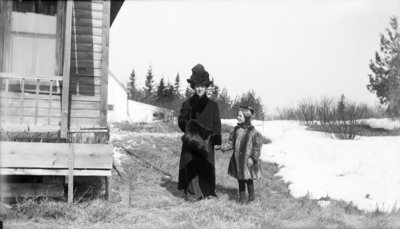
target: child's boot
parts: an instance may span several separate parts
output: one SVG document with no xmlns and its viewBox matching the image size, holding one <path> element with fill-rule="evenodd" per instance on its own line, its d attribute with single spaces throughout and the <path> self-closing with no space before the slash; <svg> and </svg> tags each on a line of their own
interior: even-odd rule
<svg viewBox="0 0 400 229">
<path fill-rule="evenodd" d="M 245 192 L 240 192 L 239 195 L 237 202 L 240 204 L 244 204 L 245 202 Z"/>
</svg>

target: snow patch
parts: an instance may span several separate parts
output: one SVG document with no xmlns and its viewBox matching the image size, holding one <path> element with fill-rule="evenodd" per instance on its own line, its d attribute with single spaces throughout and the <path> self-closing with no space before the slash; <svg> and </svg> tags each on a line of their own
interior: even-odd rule
<svg viewBox="0 0 400 229">
<path fill-rule="evenodd" d="M 310 197 L 316 199 L 328 196 L 334 199 L 341 199 L 353 203 L 361 209 L 371 211 L 379 210 L 388 212 L 394 209 L 399 209 L 400 195 L 400 136 L 370 137 L 360 137 L 355 140 L 338 140 L 325 133 L 307 130 L 297 122 L 291 121 L 254 121 L 253 123 L 264 136 L 272 140 L 272 144 L 263 145 L 261 159 L 266 161 L 275 162 L 284 166 L 279 173 L 286 182 L 291 181 L 290 190 L 295 197 L 305 196 L 308 192 Z M 368 122 L 373 128 L 398 128 L 399 123 L 391 120 L 377 120 L 373 119 Z M 234 126 L 237 120 L 223 120 L 223 123 Z"/>
</svg>

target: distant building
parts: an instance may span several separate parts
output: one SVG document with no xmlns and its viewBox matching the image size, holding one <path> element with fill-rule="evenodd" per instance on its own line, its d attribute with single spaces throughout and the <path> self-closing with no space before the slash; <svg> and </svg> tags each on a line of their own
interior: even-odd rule
<svg viewBox="0 0 400 229">
<path fill-rule="evenodd" d="M 119 81 L 117 77 L 111 72 L 109 70 L 108 95 L 108 113 L 107 122 L 121 122 L 125 121 L 132 122 L 151 122 L 159 120 L 164 120 L 169 119 L 173 117 L 173 111 L 163 108 L 131 100 L 128 100 L 128 93 L 126 88 L 123 83 Z"/>
</svg>

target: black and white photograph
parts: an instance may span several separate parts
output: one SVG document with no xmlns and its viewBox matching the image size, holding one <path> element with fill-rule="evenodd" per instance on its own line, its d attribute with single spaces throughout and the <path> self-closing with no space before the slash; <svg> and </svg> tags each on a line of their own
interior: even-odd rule
<svg viewBox="0 0 400 229">
<path fill-rule="evenodd" d="M 0 228 L 203 228 L 234 229 L 239 228 L 292 229 L 391 229 L 400 228 L 400 0 L 62 0 L 0 0 Z"/>
</svg>

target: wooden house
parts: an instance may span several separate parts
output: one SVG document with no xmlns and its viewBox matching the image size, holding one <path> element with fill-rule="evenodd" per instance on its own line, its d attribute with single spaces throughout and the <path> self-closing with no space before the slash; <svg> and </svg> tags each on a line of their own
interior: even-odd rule
<svg viewBox="0 0 400 229">
<path fill-rule="evenodd" d="M 22 190 L 32 189 L 37 194 L 44 190 L 50 191 L 55 184 L 51 182 L 68 176 L 68 200 L 72 202 L 73 179 L 77 176 L 91 176 L 110 177 L 112 166 L 112 148 L 108 145 L 107 110 L 108 60 L 109 50 L 109 29 L 124 1 L 96 0 L 55 0 L 51 1 L 37 0 L 0 0 L 0 178 L 0 193 L 2 198 L 21 194 Z M 22 176 L 48 177 L 39 184 L 11 182 L 9 178 Z M 83 141 L 83 135 L 87 141 Z"/>
</svg>

